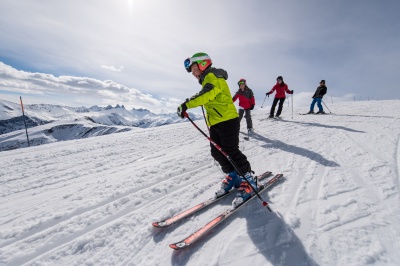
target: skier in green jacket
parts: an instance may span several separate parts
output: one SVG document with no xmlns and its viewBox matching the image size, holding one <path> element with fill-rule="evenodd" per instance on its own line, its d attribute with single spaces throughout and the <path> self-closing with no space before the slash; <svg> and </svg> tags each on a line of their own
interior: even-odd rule
<svg viewBox="0 0 400 266">
<path fill-rule="evenodd" d="M 225 178 L 222 182 L 221 187 L 216 193 L 216 198 L 226 193 L 233 187 L 239 188 L 237 196 L 233 202 L 234 207 L 247 199 L 254 193 L 252 188 L 257 189 L 254 178 L 252 174 L 251 166 L 247 158 L 239 149 L 239 133 L 240 123 L 235 105 L 233 104 L 231 92 L 227 83 L 228 74 L 225 70 L 212 67 L 212 59 L 205 53 L 197 53 L 184 61 L 184 65 L 188 73 L 192 73 L 202 86 L 201 91 L 188 99 L 177 108 L 178 115 L 183 118 L 187 115 L 186 110 L 194 107 L 204 106 L 206 113 L 206 117 L 207 123 L 210 127 L 210 136 L 211 140 L 221 147 L 224 152 L 230 157 L 245 177 L 239 176 L 230 162 L 214 145 L 210 144 L 212 157 L 220 164 L 223 172 L 227 174 Z M 242 178 L 246 178 L 250 182 L 251 186 Z"/>
</svg>

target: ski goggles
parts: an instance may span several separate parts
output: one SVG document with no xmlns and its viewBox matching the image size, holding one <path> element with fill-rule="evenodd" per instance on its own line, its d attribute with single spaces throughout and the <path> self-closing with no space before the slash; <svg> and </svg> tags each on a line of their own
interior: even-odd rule
<svg viewBox="0 0 400 266">
<path fill-rule="evenodd" d="M 187 58 L 184 62 L 184 66 L 188 73 L 192 72 L 191 71 L 190 67 L 195 63 L 198 63 L 196 62 L 206 60 L 210 60 L 212 59 L 208 56 L 201 56 L 197 57 Z"/>
<path fill-rule="evenodd" d="M 244 81 L 240 81 L 239 83 L 238 81 L 238 85 L 241 85 L 246 83 Z"/>
</svg>

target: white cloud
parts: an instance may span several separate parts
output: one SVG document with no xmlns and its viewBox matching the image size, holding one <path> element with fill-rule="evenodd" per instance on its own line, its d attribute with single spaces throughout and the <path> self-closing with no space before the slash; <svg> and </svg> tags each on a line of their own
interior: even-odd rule
<svg viewBox="0 0 400 266">
<path fill-rule="evenodd" d="M 123 66 L 118 67 L 112 66 L 101 65 L 101 68 L 117 72 L 121 72 L 124 68 Z"/>
<path fill-rule="evenodd" d="M 3 92 L 24 94 L 25 98 L 39 94 L 41 95 L 42 102 L 49 103 L 54 103 L 62 97 L 66 105 L 76 106 L 84 101 L 85 105 L 110 105 L 122 104 L 129 108 L 145 108 L 157 113 L 162 110 L 165 111 L 174 112 L 177 105 L 172 104 L 180 101 L 174 98 L 170 101 L 168 98 L 156 99 L 152 95 L 143 93 L 136 89 L 127 87 L 110 80 L 103 81 L 91 78 L 84 77 L 64 76 L 57 77 L 49 74 L 33 73 L 17 70 L 1 62 L 0 63 L 0 88 Z"/>
</svg>

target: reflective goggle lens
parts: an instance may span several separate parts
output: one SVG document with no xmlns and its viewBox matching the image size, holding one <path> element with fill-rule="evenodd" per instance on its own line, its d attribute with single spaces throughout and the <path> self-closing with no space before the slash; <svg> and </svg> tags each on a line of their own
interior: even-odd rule
<svg viewBox="0 0 400 266">
<path fill-rule="evenodd" d="M 200 56 L 196 57 L 188 58 L 184 61 L 184 66 L 188 72 L 191 72 L 191 69 L 190 68 L 193 63 L 198 62 L 202 60 L 211 60 L 209 56 L 207 55 L 203 55 L 205 56 Z"/>
<path fill-rule="evenodd" d="M 191 62 L 190 58 L 187 58 L 184 62 L 184 64 L 185 68 L 189 68 L 191 64 Z"/>
<path fill-rule="evenodd" d="M 242 81 L 237 83 L 240 84 L 238 85 L 244 84 L 246 83 Z"/>
</svg>

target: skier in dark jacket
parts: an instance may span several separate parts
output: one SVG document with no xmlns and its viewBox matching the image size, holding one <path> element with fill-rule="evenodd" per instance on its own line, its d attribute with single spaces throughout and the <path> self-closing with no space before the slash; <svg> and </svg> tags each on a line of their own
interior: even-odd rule
<svg viewBox="0 0 400 266">
<path fill-rule="evenodd" d="M 221 187 L 216 193 L 216 197 L 221 196 L 229 191 L 233 187 L 239 188 L 237 196 L 233 201 L 233 205 L 236 206 L 250 197 L 253 192 L 253 188 L 257 190 L 258 188 L 255 183 L 250 164 L 246 157 L 239 149 L 239 120 L 236 108 L 232 101 L 232 97 L 227 81 L 228 75 L 225 70 L 211 67 L 212 63 L 211 58 L 205 53 L 197 53 L 183 61 L 188 74 L 191 72 L 201 85 L 202 89 L 196 94 L 188 99 L 177 108 L 177 114 L 182 118 L 187 116 L 186 110 L 200 106 L 204 106 L 207 113 L 207 123 L 210 127 L 210 139 L 220 147 L 232 160 L 245 177 L 240 176 L 226 157 L 211 143 L 211 155 L 221 166 L 223 172 L 228 174 L 222 182 Z M 242 178 L 247 178 L 247 182 Z"/>
<path fill-rule="evenodd" d="M 269 118 L 273 118 L 274 114 L 275 108 L 279 100 L 279 102 L 278 111 L 277 109 L 276 117 L 279 117 L 282 111 L 284 102 L 286 98 L 286 96 L 285 92 L 289 94 L 293 94 L 293 90 L 289 90 L 287 85 L 283 80 L 282 76 L 278 76 L 276 85 L 267 93 L 266 94 L 269 98 L 269 95 L 276 91 L 276 94 L 273 103 L 271 107 L 270 114 Z"/>
<path fill-rule="evenodd" d="M 308 114 L 313 114 L 314 112 L 314 107 L 316 103 L 319 109 L 320 110 L 316 113 L 319 114 L 325 114 L 322 104 L 321 104 L 323 96 L 327 93 L 327 88 L 325 84 L 325 80 L 321 80 L 320 83 L 320 84 L 316 90 L 316 91 L 313 96 L 313 100 L 310 106 L 310 112 L 309 110 Z"/>
<path fill-rule="evenodd" d="M 250 133 L 253 129 L 251 115 L 251 110 L 253 110 L 255 105 L 255 100 L 253 91 L 247 86 L 246 81 L 245 79 L 240 79 L 238 83 L 239 87 L 239 89 L 236 93 L 232 99 L 234 103 L 238 98 L 239 100 L 239 121 L 241 121 L 243 117 L 244 113 L 245 115 L 247 125 L 247 129 Z"/>
</svg>

